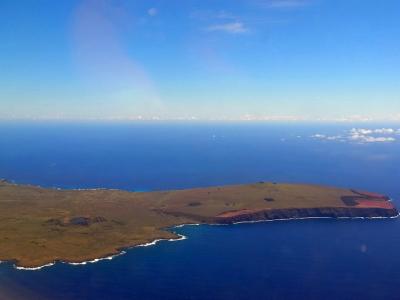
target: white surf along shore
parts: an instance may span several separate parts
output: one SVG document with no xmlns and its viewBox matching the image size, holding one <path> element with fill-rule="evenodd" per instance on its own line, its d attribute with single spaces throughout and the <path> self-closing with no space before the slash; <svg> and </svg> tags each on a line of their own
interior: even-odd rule
<svg viewBox="0 0 400 300">
<path fill-rule="evenodd" d="M 28 267 L 21 267 L 14 264 L 13 267 L 18 270 L 34 271 L 43 269 L 44 268 L 52 266 L 58 263 L 68 264 L 74 266 L 79 266 L 94 263 L 105 260 L 111 260 L 119 256 L 126 254 L 128 250 L 138 247 L 146 247 L 155 245 L 161 241 L 165 241 L 172 242 L 185 240 L 188 238 L 181 234 L 176 233 L 171 231 L 179 237 L 175 239 L 156 239 L 150 242 L 133 246 L 132 247 L 128 247 L 116 254 L 105 257 L 99 258 L 93 260 L 76 263 L 73 262 L 57 261 L 37 267 L 30 268 Z M 258 223 L 280 221 L 306 220 L 311 219 L 350 219 L 354 220 L 381 219 L 394 219 L 400 217 L 400 212 L 398 215 L 391 217 L 309 217 L 289 218 L 281 219 L 263 220 L 245 221 L 241 221 L 230 224 L 205 224 L 196 223 L 182 224 L 171 227 L 174 228 L 181 228 L 187 226 L 199 226 L 203 225 L 214 226 L 225 226 L 245 224 Z M 6 263 L 6 261 L 0 261 L 0 263 Z"/>
</svg>

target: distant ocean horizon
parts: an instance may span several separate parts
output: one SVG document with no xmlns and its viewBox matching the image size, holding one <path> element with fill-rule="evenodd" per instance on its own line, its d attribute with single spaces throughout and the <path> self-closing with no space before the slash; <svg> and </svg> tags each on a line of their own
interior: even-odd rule
<svg viewBox="0 0 400 300">
<path fill-rule="evenodd" d="M 389 195 L 398 207 L 400 196 L 400 124 L 357 123 L 353 124 L 258 122 L 79 122 L 0 122 L 0 177 L 18 183 L 70 189 L 102 188 L 141 191 L 176 189 L 257 182 L 262 181 L 318 184 L 366 190 Z M 162 241 L 153 246 L 130 249 L 125 255 L 91 264 L 73 266 L 61 263 L 36 271 L 15 270 L 10 263 L 0 263 L 0 299 L 252 299 L 359 299 L 399 299 L 400 237 L 400 219 L 381 220 L 297 220 L 223 226 L 189 226 L 172 229 L 188 238 L 174 243 Z"/>
</svg>

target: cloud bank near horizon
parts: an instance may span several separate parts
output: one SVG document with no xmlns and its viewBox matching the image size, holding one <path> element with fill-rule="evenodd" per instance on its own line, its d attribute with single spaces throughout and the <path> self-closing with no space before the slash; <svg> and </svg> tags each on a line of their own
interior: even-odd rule
<svg viewBox="0 0 400 300">
<path fill-rule="evenodd" d="M 339 135 L 328 135 L 319 133 L 311 136 L 311 138 L 319 140 L 332 141 L 346 142 L 363 143 L 384 143 L 395 142 L 400 136 L 400 129 L 390 128 L 379 128 L 373 129 L 357 128 L 353 128 L 347 131 L 343 134 Z"/>
</svg>

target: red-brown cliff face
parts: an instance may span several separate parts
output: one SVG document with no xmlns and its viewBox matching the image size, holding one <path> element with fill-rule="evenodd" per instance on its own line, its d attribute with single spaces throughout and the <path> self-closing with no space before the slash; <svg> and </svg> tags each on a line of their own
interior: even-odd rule
<svg viewBox="0 0 400 300">
<path fill-rule="evenodd" d="M 284 209 L 262 210 L 247 210 L 235 211 L 224 213 L 215 217 L 215 223 L 227 224 L 239 222 L 268 220 L 289 219 L 314 218 L 378 218 L 380 217 L 385 218 L 396 217 L 399 213 L 393 206 L 390 208 L 368 207 L 356 208 L 358 207 L 337 207 L 315 208 L 292 208 Z"/>
</svg>

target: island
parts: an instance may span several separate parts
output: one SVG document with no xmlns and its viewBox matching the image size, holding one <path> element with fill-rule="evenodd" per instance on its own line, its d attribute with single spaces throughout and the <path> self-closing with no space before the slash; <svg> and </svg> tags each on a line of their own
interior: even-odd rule
<svg viewBox="0 0 400 300">
<path fill-rule="evenodd" d="M 131 192 L 120 190 L 99 189 L 87 190 L 65 190 L 27 185 L 17 185 L 1 179 L 0 184 L 0 261 L 11 261 L 19 268 L 36 268 L 56 262 L 62 262 L 76 264 L 112 257 L 131 247 L 151 244 L 159 240 L 177 240 L 183 238 L 170 229 L 185 224 L 229 224 L 254 221 L 311 218 L 389 218 L 398 216 L 398 212 L 389 197 L 379 194 L 356 190 L 314 185 L 265 182 L 249 184 L 165 191 L 143 192 Z"/>
</svg>

